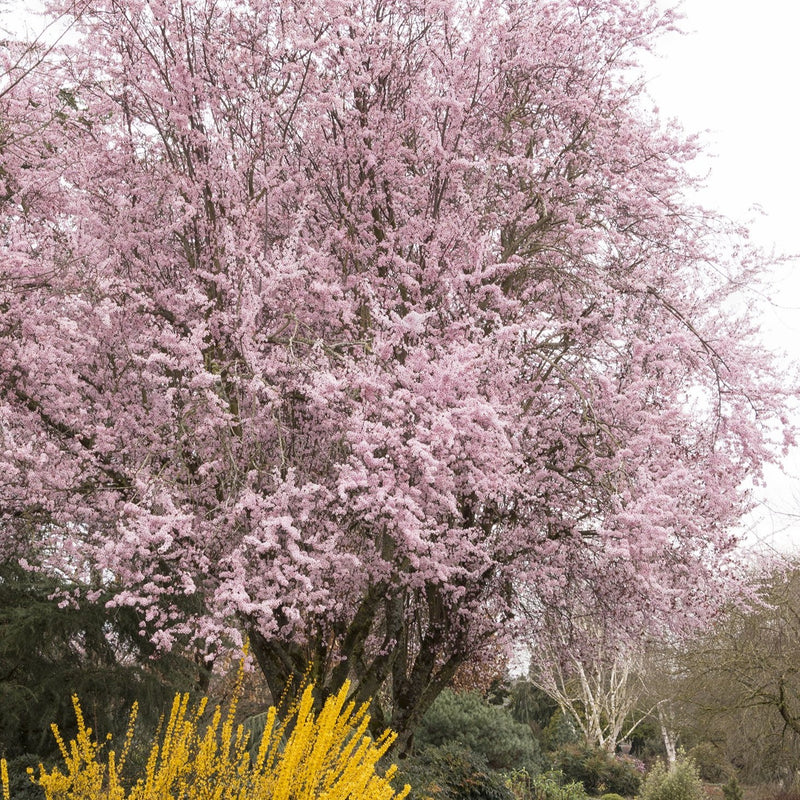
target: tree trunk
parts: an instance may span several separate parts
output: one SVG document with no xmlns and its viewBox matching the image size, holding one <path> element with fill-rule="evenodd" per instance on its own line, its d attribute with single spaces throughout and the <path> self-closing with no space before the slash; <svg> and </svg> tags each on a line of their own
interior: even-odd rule
<svg viewBox="0 0 800 800">
<path fill-rule="evenodd" d="M 677 758 L 677 738 L 672 723 L 672 715 L 669 710 L 665 708 L 665 703 L 660 703 L 657 707 L 658 718 L 663 741 L 667 755 L 668 766 L 671 768 L 676 764 Z"/>
<path fill-rule="evenodd" d="M 279 713 L 285 711 L 308 682 L 315 684 L 315 707 L 321 708 L 326 698 L 339 690 L 346 680 L 351 680 L 350 698 L 357 703 L 370 702 L 371 732 L 376 738 L 388 727 L 398 735 L 393 748 L 396 757 L 404 757 L 412 748 L 414 731 L 436 698 L 448 685 L 471 651 L 452 634 L 452 610 L 433 586 L 428 588 L 425 599 L 427 612 L 421 639 L 416 638 L 411 625 L 416 621 L 408 616 L 407 597 L 401 591 L 385 596 L 386 585 L 382 584 L 367 592 L 347 629 L 339 634 L 335 658 L 330 658 L 328 641 L 322 642 L 322 636 L 303 647 L 263 636 L 253 624 L 248 628 L 251 651 L 262 672 Z M 378 629 L 382 641 L 371 654 L 366 652 L 366 640 Z M 391 706 L 385 709 L 379 698 L 383 685 L 390 687 Z"/>
</svg>

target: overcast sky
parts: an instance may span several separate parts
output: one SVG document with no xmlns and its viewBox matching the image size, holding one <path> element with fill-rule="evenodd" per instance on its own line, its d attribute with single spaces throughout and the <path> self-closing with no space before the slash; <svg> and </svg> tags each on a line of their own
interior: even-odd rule
<svg viewBox="0 0 800 800">
<path fill-rule="evenodd" d="M 755 240 L 766 248 L 789 254 L 800 253 L 800 148 L 797 141 L 800 135 L 800 5 L 791 0 L 684 0 L 684 35 L 669 35 L 661 41 L 659 58 L 647 66 L 651 77 L 647 89 L 665 116 L 678 118 L 689 132 L 705 132 L 710 172 L 701 202 L 738 219 L 749 219 L 759 209 L 752 229 Z M 788 550 L 800 550 L 800 521 L 790 515 L 800 513 L 800 458 L 796 454 L 787 465 L 789 476 L 770 470 L 764 504 L 754 518 L 751 538 Z M 800 261 L 775 268 L 773 302 L 764 319 L 765 337 L 770 346 L 787 350 L 787 361 L 800 361 Z"/>
<path fill-rule="evenodd" d="M 783 252 L 800 253 L 800 225 L 797 218 L 800 183 L 800 152 L 798 148 L 800 84 L 800 5 L 788 0 L 686 0 L 682 5 L 686 16 L 682 24 L 686 35 L 668 35 L 660 42 L 660 57 L 647 67 L 652 76 L 647 88 L 665 116 L 677 117 L 688 131 L 705 132 L 711 172 L 703 201 L 739 219 L 748 217 L 752 208 L 764 209 L 753 229 L 757 238 L 769 247 L 774 243 Z M 797 284 L 794 268 L 785 268 L 781 276 Z M 795 321 L 793 315 L 785 315 L 787 324 Z"/>
</svg>

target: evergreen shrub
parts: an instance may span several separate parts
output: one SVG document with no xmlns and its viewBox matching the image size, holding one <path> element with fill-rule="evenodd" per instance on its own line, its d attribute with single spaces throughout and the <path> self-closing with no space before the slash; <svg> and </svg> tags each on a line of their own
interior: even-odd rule
<svg viewBox="0 0 800 800">
<path fill-rule="evenodd" d="M 413 787 L 408 800 L 514 800 L 514 796 L 502 775 L 492 770 L 482 755 L 458 743 L 453 742 L 438 746 L 427 746 L 411 757 L 402 762 L 399 778 Z"/>
<path fill-rule="evenodd" d="M 552 759 L 554 768 L 563 772 L 567 780 L 581 782 L 588 793 L 597 795 L 606 792 L 616 793 L 625 796 L 633 796 L 638 792 L 641 782 L 641 775 L 632 760 L 616 757 L 602 750 L 575 745 L 567 745 L 554 752 Z"/>
<path fill-rule="evenodd" d="M 24 754 L 8 759 L 5 777 L 4 791 L 15 800 L 45 800 L 45 795 L 43 789 L 31 781 L 27 771 L 30 766 L 39 762 L 39 756 L 32 754 Z M 8 798 L 4 792 L 4 797 Z"/>
<path fill-rule="evenodd" d="M 93 603 L 83 598 L 62 605 L 63 596 L 83 595 L 90 589 L 32 568 L 23 569 L 16 560 L 0 556 L 0 732 L 0 753 L 8 759 L 12 786 L 16 783 L 14 763 L 19 756 L 26 756 L 28 765 L 60 757 L 49 728 L 54 721 L 68 739 L 76 734 L 74 711 L 65 687 L 81 697 L 83 710 L 99 730 L 123 733 L 131 706 L 136 699 L 142 706 L 138 725 L 155 730 L 161 708 L 168 707 L 174 694 L 196 684 L 208 674 L 180 652 L 157 655 L 140 625 L 141 617 L 130 607 L 107 608 L 108 592 L 102 589 Z"/>
<path fill-rule="evenodd" d="M 581 736 L 573 719 L 569 714 L 566 714 L 558 707 L 551 716 L 547 724 L 542 730 L 542 745 L 546 751 L 554 751 L 566 745 L 578 744 L 581 740 Z"/>
<path fill-rule="evenodd" d="M 682 758 L 668 770 L 661 761 L 657 762 L 645 778 L 642 784 L 639 800 L 703 800 L 705 796 L 702 782 L 696 766 L 692 760 L 687 758 Z"/>
<path fill-rule="evenodd" d="M 739 784 L 735 775 L 734 774 L 722 787 L 722 789 L 724 800 L 743 800 L 743 792 Z"/>
<path fill-rule="evenodd" d="M 515 721 L 528 726 L 536 737 L 541 740 L 545 731 L 555 714 L 560 712 L 558 705 L 551 697 L 530 681 L 520 679 L 515 681 L 510 685 L 508 693 L 508 709 Z"/>
<path fill-rule="evenodd" d="M 526 769 L 531 775 L 541 771 L 543 761 L 538 742 L 527 725 L 515 721 L 507 708 L 489 704 L 476 692 L 455 692 L 447 688 L 437 698 L 423 719 L 415 735 L 415 742 L 419 748 L 455 743 L 484 757 L 490 769 L 501 770 Z"/>
</svg>

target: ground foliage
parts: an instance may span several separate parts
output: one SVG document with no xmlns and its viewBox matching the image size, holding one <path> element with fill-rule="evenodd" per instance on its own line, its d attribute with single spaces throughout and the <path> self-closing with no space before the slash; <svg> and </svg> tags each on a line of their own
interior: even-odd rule
<svg viewBox="0 0 800 800">
<path fill-rule="evenodd" d="M 566 780 L 581 783 L 587 792 L 594 795 L 610 792 L 632 797 L 638 793 L 643 776 L 634 760 L 610 755 L 604 750 L 584 745 L 566 745 L 555 751 L 550 756 L 553 768 L 563 774 Z"/>
<path fill-rule="evenodd" d="M 566 781 L 562 773 L 554 772 L 547 772 L 532 776 L 525 771 L 517 771 L 510 774 L 509 779 L 509 787 L 512 791 L 516 800 L 587 800 L 588 796 L 582 784 L 578 782 Z"/>
</svg>

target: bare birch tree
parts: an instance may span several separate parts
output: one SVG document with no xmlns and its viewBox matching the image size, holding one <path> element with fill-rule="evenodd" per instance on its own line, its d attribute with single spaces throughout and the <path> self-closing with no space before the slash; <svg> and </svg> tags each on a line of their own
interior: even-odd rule
<svg viewBox="0 0 800 800">
<path fill-rule="evenodd" d="M 531 680 L 557 702 L 563 713 L 571 715 L 588 744 L 613 753 L 619 743 L 630 737 L 636 729 L 655 709 L 655 704 L 642 704 L 648 695 L 646 683 L 646 647 L 644 642 L 621 642 L 605 632 L 599 630 L 586 635 L 581 647 L 572 648 L 567 640 L 570 635 L 562 631 L 552 631 L 546 636 L 539 636 L 532 658 Z"/>
</svg>

